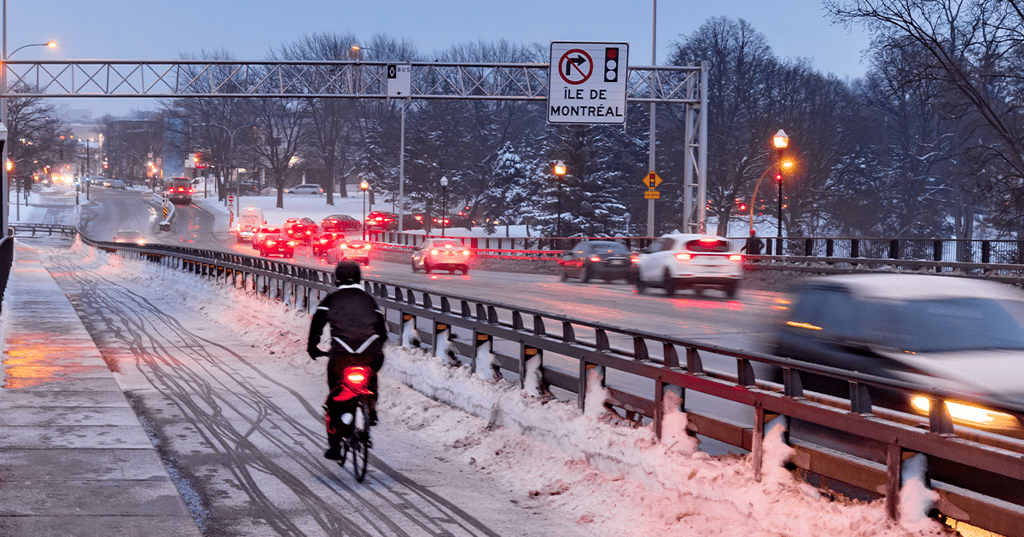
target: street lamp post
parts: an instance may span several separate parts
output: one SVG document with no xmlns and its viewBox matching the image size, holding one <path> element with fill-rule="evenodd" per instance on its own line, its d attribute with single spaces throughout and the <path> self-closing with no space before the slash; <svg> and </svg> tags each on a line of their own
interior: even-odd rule
<svg viewBox="0 0 1024 537">
<path fill-rule="evenodd" d="M 22 49 L 30 47 L 41 46 L 53 48 L 58 44 L 52 40 L 45 43 L 36 43 L 24 45 L 17 48 L 9 54 L 7 50 L 7 1 L 3 0 L 2 7 L 2 44 L 0 44 L 0 122 L 6 131 L 9 127 L 8 122 L 7 97 L 8 88 L 7 81 L 7 62 L 9 58 Z M 9 216 L 8 212 L 9 184 L 5 177 L 0 183 L 0 230 L 6 232 Z M 9 144 L 5 143 L 0 151 L 0 161 L 7 162 Z"/>
<path fill-rule="evenodd" d="M 360 182 L 360 188 L 363 193 L 362 220 L 362 237 L 365 241 L 367 237 L 366 232 L 366 195 L 369 185 L 365 179 Z"/>
<path fill-rule="evenodd" d="M 780 171 L 777 176 L 778 189 L 777 236 L 778 241 L 776 251 L 776 255 L 782 255 L 782 216 L 783 182 L 783 176 Z M 776 149 L 776 163 L 780 166 L 780 170 L 784 151 L 788 146 L 789 136 L 781 129 L 773 136 L 773 144 Z"/>
<path fill-rule="evenodd" d="M 448 180 L 446 176 L 443 176 L 440 181 L 440 184 L 442 188 L 442 218 L 441 222 L 442 228 L 442 236 L 445 236 L 446 224 L 446 191 L 448 184 Z"/>
<path fill-rule="evenodd" d="M 562 229 L 562 188 L 564 176 L 567 172 L 567 167 L 560 159 L 553 164 L 553 172 L 556 177 L 558 188 L 557 218 L 556 233 L 557 240 L 561 243 Z"/>
</svg>

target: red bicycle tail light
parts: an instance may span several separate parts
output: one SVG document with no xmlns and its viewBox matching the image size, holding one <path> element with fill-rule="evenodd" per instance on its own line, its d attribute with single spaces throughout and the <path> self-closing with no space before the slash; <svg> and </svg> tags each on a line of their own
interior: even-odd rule
<svg viewBox="0 0 1024 537">
<path fill-rule="evenodd" d="M 346 381 L 355 388 L 361 388 L 366 385 L 370 377 L 371 369 L 365 366 L 350 366 L 345 369 L 344 374 Z"/>
</svg>

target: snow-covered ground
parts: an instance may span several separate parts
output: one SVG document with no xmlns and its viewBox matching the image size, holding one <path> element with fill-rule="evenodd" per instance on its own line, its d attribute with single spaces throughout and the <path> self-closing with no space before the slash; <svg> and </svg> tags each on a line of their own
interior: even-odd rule
<svg viewBox="0 0 1024 537">
<path fill-rule="evenodd" d="M 569 520 L 596 535 L 625 536 L 697 535 L 794 536 L 836 535 L 865 536 L 948 535 L 940 524 L 923 516 L 934 494 L 922 488 L 919 473 L 908 470 L 899 524 L 887 520 L 883 502 L 830 501 L 811 486 L 798 482 L 782 466 L 790 452 L 777 430 L 766 434 L 765 478 L 755 483 L 748 456 L 708 456 L 685 431 L 685 415 L 675 411 L 666 418 L 664 439 L 657 441 L 650 427 L 630 428 L 602 414 L 600 407 L 580 411 L 574 402 L 544 401 L 505 382 L 470 374 L 468 368 L 451 368 L 431 353 L 390 344 L 382 380 L 381 415 L 386 423 L 407 427 L 432 444 L 441 443 L 453 459 L 506 485 L 509 490 L 562 511 Z M 301 372 L 313 383 L 322 381 L 324 363 L 310 361 L 295 336 L 308 330 L 308 317 L 271 300 L 214 284 L 185 273 L 121 259 L 78 243 L 71 248 L 84 257 L 95 257 L 140 286 L 150 286 L 154 278 L 160 278 L 167 297 L 194 304 L 208 322 L 250 339 L 267 350 L 263 369 L 281 368 L 283 378 Z"/>
</svg>

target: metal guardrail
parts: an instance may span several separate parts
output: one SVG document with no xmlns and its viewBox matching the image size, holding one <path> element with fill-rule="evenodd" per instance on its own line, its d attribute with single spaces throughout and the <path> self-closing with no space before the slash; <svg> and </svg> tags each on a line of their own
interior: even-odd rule
<svg viewBox="0 0 1024 537">
<path fill-rule="evenodd" d="M 388 328 L 401 336 L 407 327 L 414 329 L 419 339 L 436 348 L 444 338 L 457 357 L 475 370 L 477 353 L 485 346 L 495 354 L 495 373 L 508 372 L 523 386 L 528 363 L 539 365 L 544 385 L 573 393 L 582 409 L 593 370 L 602 384 L 609 369 L 653 381 L 653 392 L 636 394 L 607 386 L 612 399 L 605 404 L 637 422 L 652 422 L 660 438 L 665 393 L 673 390 L 685 400 L 686 391 L 696 391 L 752 407 L 755 420 L 752 428 L 688 411 L 689 431 L 751 451 L 755 474 L 759 479 L 765 425 L 779 415 L 825 427 L 858 438 L 858 442 L 880 446 L 881 461 L 860 459 L 797 440 L 791 443 L 797 454 L 792 461 L 799 469 L 884 495 L 890 517 L 897 517 L 902 460 L 917 452 L 970 472 L 983 472 L 1024 485 L 1024 441 L 955 427 L 941 402 L 952 399 L 985 403 L 988 407 L 1023 415 L 1024 407 L 981 401 L 968 394 L 932 389 L 767 355 L 750 353 L 555 315 L 539 311 L 426 290 L 374 279 L 364 284 L 384 308 L 391 311 Z M 162 245 L 142 246 L 97 242 L 83 237 L 83 241 L 96 247 L 214 279 L 231 286 L 261 294 L 307 312 L 334 288 L 331 272 L 237 254 Z M 1024 536 L 1024 505 L 992 497 L 983 490 L 970 490 L 935 481 L 940 500 L 936 507 L 944 515 L 1005 536 Z M 917 418 L 872 406 L 868 387 L 894 387 L 929 394 L 933 410 L 929 418 Z M 819 397 L 802 391 L 801 376 L 814 373 L 842 380 L 849 385 L 850 398 Z M 735 373 L 705 370 L 702 358 L 707 352 L 727 357 L 735 362 Z M 573 359 L 579 366 L 575 374 L 543 367 L 545 353 Z M 781 385 L 754 372 L 765 366 L 781 372 Z M 470 339 L 454 338 L 453 327 L 471 333 Z M 497 348 L 514 349 L 513 353 L 496 352 Z"/>
<path fill-rule="evenodd" d="M 19 237 L 27 235 L 30 237 L 35 237 L 44 235 L 51 236 L 56 234 L 63 236 L 75 236 L 79 231 L 73 226 L 53 224 L 31 223 L 17 223 L 8 225 L 14 236 Z"/>
</svg>

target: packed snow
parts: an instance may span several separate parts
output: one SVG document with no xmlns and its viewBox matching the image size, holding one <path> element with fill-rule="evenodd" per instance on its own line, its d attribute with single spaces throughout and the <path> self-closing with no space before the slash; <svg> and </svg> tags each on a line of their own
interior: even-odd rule
<svg viewBox="0 0 1024 537">
<path fill-rule="evenodd" d="M 697 440 L 686 433 L 686 415 L 678 410 L 679 398 L 668 394 L 662 441 L 657 439 L 651 426 L 629 427 L 599 404 L 606 395 L 598 382 L 591 382 L 587 401 L 596 401 L 581 412 L 576 403 L 540 397 L 536 380 L 527 382 L 524 390 L 492 375 L 493 356 L 483 350 L 477 357 L 477 375 L 467 367 L 453 367 L 446 348 L 427 350 L 411 347 L 414 335 L 407 331 L 387 345 L 379 408 L 383 424 L 406 427 L 427 442 L 441 442 L 454 458 L 506 485 L 512 491 L 560 510 L 568 520 L 596 535 L 623 536 L 699 535 L 790 536 L 834 535 L 859 536 L 949 535 L 949 530 L 926 516 L 935 494 L 923 486 L 923 465 L 911 461 L 906 468 L 899 523 L 887 519 L 884 500 L 869 502 L 830 500 L 783 468 L 792 450 L 783 441 L 782 419 L 766 430 L 763 477 L 759 483 L 754 478 L 749 455 L 712 456 L 700 450 Z M 209 323 L 249 338 L 266 351 L 266 368 L 278 367 L 307 374 L 311 382 L 322 382 L 325 364 L 308 360 L 303 343 L 310 317 L 262 296 L 226 287 L 185 273 L 104 253 L 76 241 L 71 250 L 146 287 L 159 277 L 167 299 L 190 302 Z M 344 205 L 327 208 L 325 214 L 352 212 Z M 276 214 L 271 200 L 267 220 L 291 217 Z M 24 207 L 22 221 L 40 214 Z M 540 374 L 535 363 L 526 378 L 535 379 Z M 0 318 L 0 334 L 7 330 L 5 317 Z"/>
</svg>

